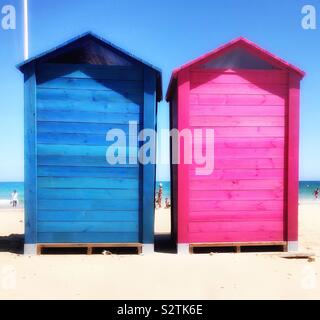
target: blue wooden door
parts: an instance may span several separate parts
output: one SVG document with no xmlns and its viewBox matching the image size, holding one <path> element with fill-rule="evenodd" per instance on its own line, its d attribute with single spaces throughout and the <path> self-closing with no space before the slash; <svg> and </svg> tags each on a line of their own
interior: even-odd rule
<svg viewBox="0 0 320 320">
<path fill-rule="evenodd" d="M 106 142 L 106 133 L 112 129 L 122 129 L 126 134 L 126 144 L 122 146 L 128 151 L 129 133 L 129 120 L 138 123 L 140 129 L 143 120 L 143 71 L 136 67 L 104 67 L 76 65 L 46 65 L 39 68 L 37 75 L 37 150 L 38 154 L 37 175 L 37 243 L 110 243 L 139 242 L 141 237 L 140 223 L 141 201 L 141 167 L 137 164 L 125 164 L 109 165 L 106 158 L 107 147 L 113 142 Z"/>
</svg>

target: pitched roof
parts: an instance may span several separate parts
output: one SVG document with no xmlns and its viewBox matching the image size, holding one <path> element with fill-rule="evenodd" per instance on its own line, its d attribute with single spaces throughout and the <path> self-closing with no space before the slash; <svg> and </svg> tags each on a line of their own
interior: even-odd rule
<svg viewBox="0 0 320 320">
<path fill-rule="evenodd" d="M 31 63 L 33 63 L 41 59 L 48 58 L 55 55 L 60 52 L 62 56 L 66 51 L 72 50 L 75 44 L 78 44 L 85 40 L 92 39 L 98 41 L 98 43 L 108 48 L 112 48 L 119 53 L 128 57 L 135 61 L 144 65 L 152 69 L 156 72 L 157 76 L 157 97 L 158 101 L 162 101 L 162 71 L 158 68 L 151 64 L 145 61 L 126 51 L 107 40 L 91 32 L 87 32 L 85 33 L 73 38 L 66 42 L 62 43 L 62 44 L 42 53 L 20 63 L 17 67 L 21 72 L 24 72 L 25 67 Z"/>
<path fill-rule="evenodd" d="M 281 69 L 287 70 L 291 70 L 297 74 L 302 78 L 305 76 L 305 72 L 293 65 L 289 63 L 277 56 L 260 47 L 254 43 L 247 39 L 243 37 L 239 37 L 220 47 L 185 64 L 178 68 L 173 71 L 167 93 L 166 98 L 169 102 L 171 93 L 173 89 L 174 83 L 177 78 L 178 74 L 183 70 L 199 65 L 204 64 L 210 60 L 217 58 L 221 56 L 227 52 L 237 47 L 241 47 L 246 49 L 250 52 L 258 56 L 263 60 Z"/>
</svg>

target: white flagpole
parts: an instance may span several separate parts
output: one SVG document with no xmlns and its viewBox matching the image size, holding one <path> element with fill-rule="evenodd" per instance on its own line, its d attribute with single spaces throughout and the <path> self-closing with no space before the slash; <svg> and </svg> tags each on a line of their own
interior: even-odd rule
<svg viewBox="0 0 320 320">
<path fill-rule="evenodd" d="M 28 0 L 23 0 L 24 2 L 24 58 L 26 61 L 29 57 L 29 32 L 28 27 L 29 29 L 28 22 Z"/>
</svg>

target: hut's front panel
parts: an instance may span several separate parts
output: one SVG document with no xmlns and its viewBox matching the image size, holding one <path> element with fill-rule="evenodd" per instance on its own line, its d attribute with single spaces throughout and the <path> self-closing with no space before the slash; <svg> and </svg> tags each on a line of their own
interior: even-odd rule
<svg viewBox="0 0 320 320">
<path fill-rule="evenodd" d="M 287 73 L 279 70 L 259 70 L 227 71 L 223 72 L 216 70 L 201 69 L 191 71 L 190 78 L 190 91 L 189 124 L 191 128 L 213 128 L 215 132 L 215 168 L 212 174 L 205 176 L 196 175 L 195 166 L 189 167 L 188 172 L 189 193 L 187 198 L 189 210 L 188 223 L 188 242 L 224 242 L 281 241 L 285 240 L 285 208 L 286 162 L 285 158 L 286 150 L 285 146 L 286 130 L 286 111 L 288 88 Z M 203 152 L 207 151 L 204 145 Z"/>
<path fill-rule="evenodd" d="M 141 125 L 143 111 L 143 70 L 134 67 L 82 66 L 54 64 L 39 67 L 37 73 L 37 184 L 37 242 L 42 243 L 107 243 L 140 242 L 141 187 L 140 168 L 138 164 L 128 164 L 129 149 L 128 144 L 129 121 L 134 121 Z M 114 142 L 106 142 L 106 133 L 112 129 L 121 129 L 126 135 L 125 142 L 121 146 L 126 158 L 123 164 L 109 165 L 106 158 L 107 147 Z"/>
</svg>

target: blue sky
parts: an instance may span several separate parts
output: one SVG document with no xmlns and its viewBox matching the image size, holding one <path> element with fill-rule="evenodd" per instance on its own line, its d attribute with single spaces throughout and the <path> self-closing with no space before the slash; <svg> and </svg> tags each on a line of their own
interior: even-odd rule
<svg viewBox="0 0 320 320">
<path fill-rule="evenodd" d="M 320 27 L 316 30 L 304 30 L 301 26 L 301 7 L 306 4 L 313 4 L 316 8 L 320 22 L 320 1 L 278 0 L 253 1 L 249 0 L 92 0 L 29 0 L 30 20 L 30 55 L 32 56 L 61 43 L 79 34 L 90 30 L 104 37 L 127 50 L 163 69 L 164 90 L 166 90 L 171 72 L 176 67 L 238 36 L 244 36 L 301 68 L 308 73 L 302 84 L 301 119 L 301 147 L 300 178 L 304 180 L 320 180 L 320 102 L 318 97 L 320 90 Z M 23 60 L 23 39 L 22 0 L 0 0 L 0 9 L 7 4 L 15 5 L 17 12 L 17 29 L 9 31 L 0 30 L 0 174 L 0 181 L 23 181 L 23 76 L 15 69 L 15 65 Z M 168 106 L 164 101 L 159 108 L 159 128 L 168 128 Z M 158 180 L 169 180 L 169 168 L 161 165 L 158 169 Z M 168 154 L 168 143 L 160 141 L 159 152 Z"/>
</svg>

